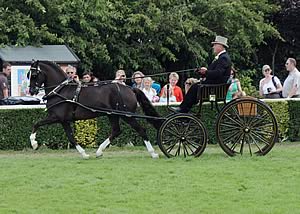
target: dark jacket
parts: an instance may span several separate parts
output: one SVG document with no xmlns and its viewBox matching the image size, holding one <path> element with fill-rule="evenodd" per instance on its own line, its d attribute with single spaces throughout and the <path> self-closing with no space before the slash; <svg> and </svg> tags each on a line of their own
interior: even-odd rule
<svg viewBox="0 0 300 214">
<path fill-rule="evenodd" d="M 213 61 L 208 67 L 208 69 L 206 73 L 206 80 L 202 83 L 207 84 L 213 84 L 226 83 L 228 80 L 230 76 L 231 72 L 231 64 L 232 66 L 231 60 L 227 52 L 225 52 L 220 55 L 218 59 Z"/>
</svg>

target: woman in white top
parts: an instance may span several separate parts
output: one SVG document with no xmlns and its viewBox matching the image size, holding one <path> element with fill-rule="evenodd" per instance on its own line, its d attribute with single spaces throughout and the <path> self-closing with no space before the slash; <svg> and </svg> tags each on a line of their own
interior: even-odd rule
<svg viewBox="0 0 300 214">
<path fill-rule="evenodd" d="M 277 77 L 272 75 L 272 71 L 269 65 L 264 65 L 262 68 L 262 72 L 265 77 L 266 78 L 261 79 L 259 85 L 259 94 L 265 98 L 273 99 L 275 98 L 279 98 L 281 97 L 280 94 L 282 91 L 282 85 L 280 81 Z"/>
<path fill-rule="evenodd" d="M 157 94 L 155 89 L 151 87 L 151 86 L 153 82 L 152 78 L 150 77 L 144 77 L 143 81 L 142 85 L 143 83 L 143 88 L 142 90 L 150 102 L 158 102 L 158 97 L 156 96 Z"/>
<path fill-rule="evenodd" d="M 167 90 L 167 86 L 166 84 L 163 88 L 163 92 L 160 98 L 159 102 L 163 103 L 167 102 L 167 91 L 169 91 L 169 102 L 176 102 L 176 98 L 173 94 L 173 90 L 171 85 L 169 83 L 169 90 Z"/>
</svg>

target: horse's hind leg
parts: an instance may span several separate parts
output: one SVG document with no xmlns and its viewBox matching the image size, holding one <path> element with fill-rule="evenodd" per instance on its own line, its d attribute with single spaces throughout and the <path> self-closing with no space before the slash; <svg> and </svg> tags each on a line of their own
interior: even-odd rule
<svg viewBox="0 0 300 214">
<path fill-rule="evenodd" d="M 41 120 L 34 124 L 32 132 L 30 136 L 30 140 L 32 148 L 35 150 L 38 148 L 38 142 L 36 140 L 36 135 L 37 129 L 41 126 L 47 125 L 59 122 L 57 121 L 58 120 L 49 116 L 48 117 L 42 120 Z"/>
<path fill-rule="evenodd" d="M 119 117 L 117 116 L 109 116 L 108 118 L 110 122 L 112 128 L 111 135 L 101 144 L 96 152 L 96 157 L 99 157 L 103 155 L 103 150 L 110 144 L 113 139 L 119 135 L 120 135 L 121 132 L 119 122 Z"/>
<path fill-rule="evenodd" d="M 67 136 L 69 141 L 76 147 L 77 151 L 81 154 L 84 159 L 88 159 L 89 157 L 88 153 L 87 155 L 84 149 L 76 142 L 74 136 L 73 131 L 69 122 L 65 122 L 63 123 L 62 124 L 62 125 Z"/>
<path fill-rule="evenodd" d="M 151 154 L 152 158 L 159 158 L 159 155 L 156 153 L 155 153 L 154 149 L 151 144 L 144 128 L 137 122 L 135 118 L 130 118 L 124 117 L 123 120 L 129 124 L 132 128 L 136 130 L 139 135 L 143 138 L 144 142 L 149 153 Z"/>
</svg>

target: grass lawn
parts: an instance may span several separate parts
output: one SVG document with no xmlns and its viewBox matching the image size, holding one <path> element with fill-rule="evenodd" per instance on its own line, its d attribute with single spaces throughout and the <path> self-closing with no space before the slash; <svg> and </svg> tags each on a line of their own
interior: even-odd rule
<svg viewBox="0 0 300 214">
<path fill-rule="evenodd" d="M 300 213 L 300 143 L 284 143 L 276 145 L 270 153 L 263 157 L 251 157 L 247 155 L 230 158 L 217 145 L 210 145 L 200 158 L 182 158 L 167 159 L 161 153 L 161 159 L 152 160 L 144 147 L 124 148 L 109 148 L 100 159 L 95 159 L 95 150 L 87 150 L 93 156 L 88 160 L 83 160 L 75 150 L 56 151 L 45 149 L 35 151 L 0 151 L 0 213 L 158 213 L 279 213 Z"/>
</svg>

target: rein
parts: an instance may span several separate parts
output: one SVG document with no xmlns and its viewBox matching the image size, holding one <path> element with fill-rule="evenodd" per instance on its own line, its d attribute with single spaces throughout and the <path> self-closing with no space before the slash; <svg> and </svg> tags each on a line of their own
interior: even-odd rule
<svg viewBox="0 0 300 214">
<path fill-rule="evenodd" d="M 126 80 L 132 80 L 140 78 L 153 77 L 166 75 L 174 72 L 179 73 L 187 73 L 193 71 L 195 71 L 196 68 L 192 68 L 194 69 L 190 69 L 180 70 L 176 71 L 164 72 L 148 75 L 146 75 L 142 77 L 130 77 L 123 79 Z M 49 94 L 53 91 L 57 89 L 56 88 L 61 86 L 62 84 L 69 85 L 77 85 L 77 83 L 71 83 L 72 81 L 72 79 L 66 79 L 66 80 L 59 84 L 60 85 L 55 85 L 44 87 L 39 87 L 39 90 L 42 90 L 54 88 Z M 105 80 L 99 81 L 92 83 L 88 83 L 84 85 L 89 86 L 99 86 L 98 84 L 104 83 L 102 84 L 108 84 L 115 80 L 114 79 L 112 80 Z M 64 83 L 67 81 L 67 84 Z"/>
</svg>

